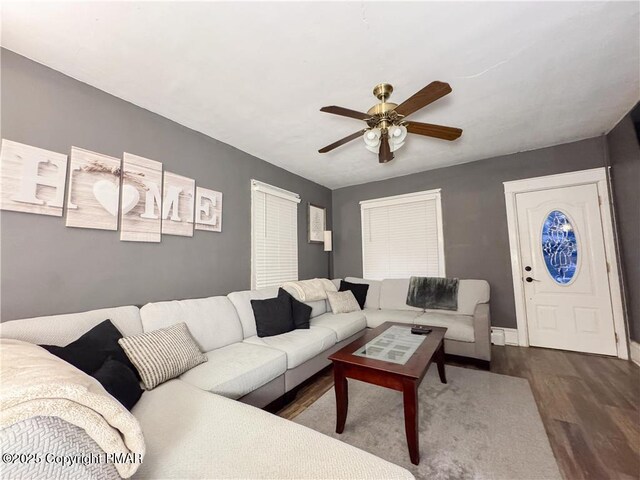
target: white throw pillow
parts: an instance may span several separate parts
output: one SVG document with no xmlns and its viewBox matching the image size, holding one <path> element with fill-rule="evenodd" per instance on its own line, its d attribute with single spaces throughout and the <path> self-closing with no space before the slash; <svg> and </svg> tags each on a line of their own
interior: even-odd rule
<svg viewBox="0 0 640 480">
<path fill-rule="evenodd" d="M 178 376 L 188 370 L 208 360 L 207 356 L 202 353 L 189 331 L 186 323 L 180 323 L 166 328 L 150 331 L 143 334 L 122 338 L 117 341 L 138 371 L 146 389 L 150 390 L 162 383 Z"/>
<path fill-rule="evenodd" d="M 351 291 L 335 292 L 326 291 L 327 296 L 331 309 L 334 314 L 343 313 L 348 313 L 361 310 L 359 305 L 355 297 Z"/>
</svg>

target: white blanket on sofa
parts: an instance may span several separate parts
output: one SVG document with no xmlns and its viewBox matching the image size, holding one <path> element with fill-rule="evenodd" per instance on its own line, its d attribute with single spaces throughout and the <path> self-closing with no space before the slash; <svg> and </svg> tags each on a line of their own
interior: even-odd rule
<svg viewBox="0 0 640 480">
<path fill-rule="evenodd" d="M 312 279 L 292 282 L 287 282 L 283 284 L 283 288 L 303 302 L 308 302 L 326 299 L 327 297 L 326 291 L 338 291 L 334 283 L 327 279 L 321 278 Z"/>
<path fill-rule="evenodd" d="M 108 454 L 130 455 L 131 462 L 114 464 L 120 475 L 126 479 L 135 473 L 145 452 L 145 443 L 140 425 L 135 417 L 123 406 L 105 391 L 98 381 L 38 346 L 17 340 L 1 339 L 0 347 L 0 428 L 4 428 L 26 419 L 38 416 L 51 416 L 58 417 L 85 430 L 94 441 Z"/>
</svg>

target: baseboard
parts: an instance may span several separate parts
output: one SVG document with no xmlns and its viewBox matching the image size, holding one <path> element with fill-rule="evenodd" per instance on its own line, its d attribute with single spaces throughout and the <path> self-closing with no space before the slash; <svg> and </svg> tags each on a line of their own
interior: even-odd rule
<svg viewBox="0 0 640 480">
<path fill-rule="evenodd" d="M 507 345 L 511 345 L 518 346 L 519 344 L 518 333 L 517 329 L 511 328 L 503 328 L 503 329 L 505 333 L 505 344 Z"/>
<path fill-rule="evenodd" d="M 630 340 L 630 357 L 633 362 L 637 365 L 640 366 L 640 343 L 636 342 L 637 341 Z"/>
<path fill-rule="evenodd" d="M 512 328 L 498 327 L 491 327 L 492 335 L 492 343 L 498 345 L 510 345 L 517 346 L 519 345 L 518 338 L 518 333 L 517 329 Z"/>
</svg>

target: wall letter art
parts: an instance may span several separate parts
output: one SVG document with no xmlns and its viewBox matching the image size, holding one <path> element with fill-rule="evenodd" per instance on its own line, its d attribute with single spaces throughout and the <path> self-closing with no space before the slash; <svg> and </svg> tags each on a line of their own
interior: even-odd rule
<svg viewBox="0 0 640 480">
<path fill-rule="evenodd" d="M 76 147 L 71 147 L 66 226 L 116 231 L 120 223 L 120 241 L 160 242 L 162 234 L 193 237 L 194 229 L 221 233 L 222 219 L 222 193 L 197 186 L 195 180 L 170 172 L 163 172 L 163 163 L 127 153 L 123 153 L 123 160 Z M 0 209 L 47 215 L 62 216 L 67 178 L 67 156 L 54 152 L 8 140 L 2 138 L 0 156 Z"/>
<path fill-rule="evenodd" d="M 165 170 L 164 175 L 162 213 L 162 234 L 185 236 L 193 236 L 194 203 L 195 199 L 195 180 L 166 171 Z"/>
<path fill-rule="evenodd" d="M 0 209 L 29 213 L 58 216 L 63 215 L 64 194 L 66 179 L 67 156 L 65 155 L 3 139 L 0 156 L 0 185 L 2 189 L 2 194 L 0 204 Z"/>
<path fill-rule="evenodd" d="M 196 191 L 196 209 L 195 230 L 204 230 L 216 232 L 221 232 L 222 218 L 222 193 L 197 186 Z"/>
<path fill-rule="evenodd" d="M 117 230 L 118 224 L 118 212 L 119 208 L 121 160 L 119 159 L 75 147 L 72 147 L 70 159 L 69 188 L 67 204 L 66 226 L 108 230 Z"/>
<path fill-rule="evenodd" d="M 161 242 L 161 207 L 162 163 L 127 153 L 124 153 L 122 171 L 121 214 L 121 234 L 120 239 L 124 241 L 151 242 Z"/>
</svg>

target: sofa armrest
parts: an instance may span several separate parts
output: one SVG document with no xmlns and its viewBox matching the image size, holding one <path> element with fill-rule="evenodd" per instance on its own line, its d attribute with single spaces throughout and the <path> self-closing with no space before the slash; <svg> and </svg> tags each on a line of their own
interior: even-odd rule
<svg viewBox="0 0 640 480">
<path fill-rule="evenodd" d="M 491 359 L 491 328 L 489 303 L 481 303 L 476 305 L 474 312 L 474 324 L 475 346 L 478 357 L 489 362 Z"/>
</svg>

